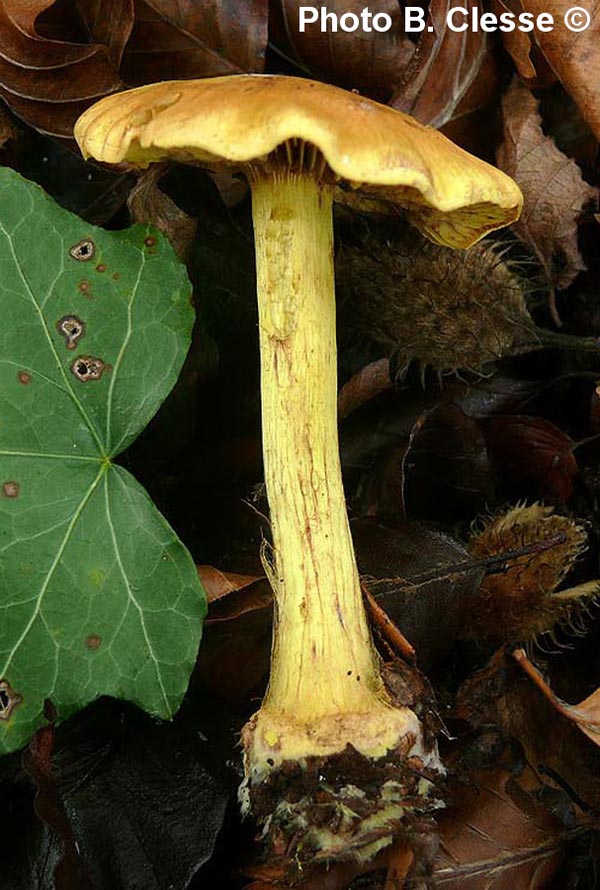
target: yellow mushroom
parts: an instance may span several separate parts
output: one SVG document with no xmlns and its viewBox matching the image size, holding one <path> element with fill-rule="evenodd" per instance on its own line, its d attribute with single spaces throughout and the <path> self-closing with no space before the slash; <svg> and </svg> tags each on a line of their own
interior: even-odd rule
<svg viewBox="0 0 600 890">
<path fill-rule="evenodd" d="M 158 83 L 106 97 L 86 111 L 76 124 L 75 134 L 84 155 L 111 164 L 125 162 L 141 167 L 168 159 L 242 172 L 251 185 L 256 252 L 259 313 L 264 466 L 274 545 L 270 574 L 277 602 L 270 679 L 263 704 L 243 730 L 246 778 L 242 798 L 272 832 L 295 836 L 294 847 L 319 851 L 321 856 L 367 858 L 392 840 L 407 809 L 422 811 L 432 806 L 430 775 L 440 768 L 437 750 L 411 709 L 393 705 L 384 687 L 366 619 L 346 511 L 338 451 L 332 208 L 335 187 L 360 190 L 370 197 L 402 205 L 411 221 L 436 243 L 466 248 L 491 231 L 518 219 L 523 197 L 511 178 L 452 144 L 443 136 L 403 114 L 355 94 L 317 82 L 284 76 L 239 75 L 202 80 Z M 317 806 L 310 791 L 275 792 L 266 809 L 264 786 L 275 787 L 272 775 L 290 760 L 321 774 L 320 800 L 335 803 L 336 818 L 313 817 Z M 328 780 L 327 760 L 351 750 L 364 760 L 371 787 L 357 789 L 355 780 L 335 789 Z M 383 758 L 401 765 L 376 781 L 367 767 Z"/>
</svg>

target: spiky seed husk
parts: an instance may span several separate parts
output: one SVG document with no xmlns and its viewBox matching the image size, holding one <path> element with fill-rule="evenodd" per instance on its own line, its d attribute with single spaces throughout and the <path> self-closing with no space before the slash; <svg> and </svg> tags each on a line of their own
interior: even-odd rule
<svg viewBox="0 0 600 890">
<path fill-rule="evenodd" d="M 487 363 L 520 351 L 525 346 L 539 341 L 525 302 L 526 282 L 494 242 L 486 240 L 467 250 L 456 251 L 431 243 L 410 227 L 401 224 L 392 239 L 380 237 L 372 230 L 360 244 L 340 247 L 336 259 L 336 276 L 342 338 L 345 342 L 364 340 L 380 345 L 387 354 L 396 353 L 399 368 L 406 367 L 413 360 L 440 373 L 462 369 L 480 370 Z"/>
<path fill-rule="evenodd" d="M 595 583 L 560 593 L 555 592 L 586 547 L 585 529 L 572 519 L 555 514 L 553 507 L 535 503 L 529 506 L 520 505 L 490 519 L 472 535 L 468 545 L 470 553 L 478 560 L 539 544 L 557 542 L 545 549 L 508 560 L 506 571 L 486 576 L 467 610 L 468 618 L 465 634 L 468 638 L 497 642 L 530 641 L 562 622 L 569 622 L 573 613 L 585 607 L 585 601 L 598 592 Z"/>
</svg>

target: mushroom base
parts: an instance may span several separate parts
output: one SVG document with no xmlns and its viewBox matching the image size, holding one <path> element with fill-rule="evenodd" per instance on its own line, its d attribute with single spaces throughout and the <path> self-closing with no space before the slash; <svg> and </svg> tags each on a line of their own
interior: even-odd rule
<svg viewBox="0 0 600 890">
<path fill-rule="evenodd" d="M 409 828 L 412 818 L 428 813 L 442 805 L 437 784 L 443 775 L 434 740 L 428 743 L 424 727 L 410 708 L 395 708 L 382 704 L 372 714 L 348 714 L 323 717 L 310 726 L 261 710 L 245 725 L 242 735 L 245 752 L 246 779 L 240 790 L 242 809 L 253 816 L 263 829 L 263 836 L 271 852 L 302 862 L 328 860 L 367 861 Z"/>
<path fill-rule="evenodd" d="M 414 824 L 422 824 L 422 816 L 443 805 L 440 789 L 441 775 L 426 758 L 413 754 L 407 756 L 405 742 L 375 760 L 360 753 L 349 743 L 343 751 L 325 757 L 309 757 L 301 761 L 287 760 L 272 769 L 264 781 L 257 784 L 245 782 L 244 795 L 256 820 L 263 828 L 262 835 L 272 856 L 284 856 L 302 866 L 332 860 L 339 861 L 368 862 L 381 850 L 403 835 L 409 840 Z"/>
</svg>

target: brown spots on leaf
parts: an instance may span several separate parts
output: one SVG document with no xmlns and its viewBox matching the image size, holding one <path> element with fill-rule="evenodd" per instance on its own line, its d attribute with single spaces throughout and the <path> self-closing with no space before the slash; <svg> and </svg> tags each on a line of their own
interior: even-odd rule
<svg viewBox="0 0 600 890">
<path fill-rule="evenodd" d="M 17 378 L 18 382 L 24 385 L 28 385 L 31 381 L 32 377 L 28 372 L 24 371 L 18 371 Z"/>
<path fill-rule="evenodd" d="M 14 710 L 23 700 L 21 695 L 15 692 L 7 681 L 3 679 L 0 682 L 0 720 L 8 721 Z"/>
<path fill-rule="evenodd" d="M 89 634 L 85 640 L 85 644 L 88 649 L 92 651 L 97 651 L 100 647 L 102 643 L 102 638 L 97 634 Z"/>
<path fill-rule="evenodd" d="M 69 255 L 74 259 L 80 261 L 89 261 L 95 256 L 95 244 L 93 240 L 88 238 L 84 238 L 69 249 Z"/>
<path fill-rule="evenodd" d="M 92 296 L 91 291 L 91 283 L 87 280 L 82 280 L 78 283 L 77 288 L 80 293 L 90 297 Z"/>
<path fill-rule="evenodd" d="M 66 315 L 57 322 L 57 331 L 65 338 L 67 349 L 71 350 L 75 349 L 77 343 L 85 335 L 85 323 L 75 315 Z"/>
<path fill-rule="evenodd" d="M 112 275 L 113 280 L 119 280 L 120 276 L 120 273 L 116 272 Z"/>
<path fill-rule="evenodd" d="M 91 356 L 78 356 L 71 365 L 71 370 L 74 376 L 82 382 L 100 380 L 104 372 L 109 370 L 111 366 L 107 366 L 102 359 Z"/>
<path fill-rule="evenodd" d="M 154 236 L 147 236 L 144 240 L 144 245 L 147 247 L 153 247 L 157 244 L 156 239 Z"/>
<path fill-rule="evenodd" d="M 105 272 L 107 268 L 106 264 L 102 263 L 101 263 L 96 266 L 96 271 L 99 273 L 103 273 Z"/>
<path fill-rule="evenodd" d="M 18 482 L 10 480 L 12 481 L 5 481 L 2 485 L 2 492 L 5 497 L 9 498 L 14 499 L 18 497 L 20 493 L 20 485 Z"/>
</svg>

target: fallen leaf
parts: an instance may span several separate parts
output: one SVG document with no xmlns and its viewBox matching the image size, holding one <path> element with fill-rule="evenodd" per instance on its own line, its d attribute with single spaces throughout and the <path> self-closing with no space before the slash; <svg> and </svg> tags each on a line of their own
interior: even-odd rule
<svg viewBox="0 0 600 890">
<path fill-rule="evenodd" d="M 13 139 L 17 136 L 17 130 L 8 112 L 0 105 L 0 148 L 4 148 L 7 142 Z"/>
<path fill-rule="evenodd" d="M 354 520 L 351 525 L 359 570 L 365 585 L 381 607 L 415 648 L 420 666 L 426 669 L 442 660 L 459 635 L 465 620 L 465 611 L 470 598 L 478 588 L 484 571 L 471 558 L 461 543 L 448 534 L 415 523 L 391 525 L 367 520 Z M 436 614 L 436 622 L 431 621 L 431 614 Z"/>
<path fill-rule="evenodd" d="M 350 89 L 355 89 L 381 101 L 387 101 L 402 78 L 404 70 L 414 53 L 414 45 L 404 32 L 404 20 L 402 11 L 396 0 L 379 0 L 369 3 L 368 8 L 373 14 L 388 14 L 392 21 L 392 28 L 385 32 L 345 32 L 339 28 L 334 32 L 332 28 L 321 31 L 320 19 L 313 24 L 307 24 L 304 32 L 299 32 L 299 10 L 304 4 L 297 0 L 275 0 L 272 5 L 270 25 L 274 47 L 286 57 L 292 56 L 305 74 L 310 74 Z M 345 14 L 360 15 L 365 7 L 363 0 L 331 0 L 323 9 L 339 17 Z"/>
<path fill-rule="evenodd" d="M 420 36 L 413 55 L 405 68 L 400 84 L 389 101 L 391 106 L 415 117 L 423 123 L 438 128 L 449 121 L 479 73 L 487 49 L 487 35 L 482 31 L 476 31 L 469 28 L 459 32 L 448 28 L 447 17 L 454 4 L 452 0 L 434 0 L 429 6 L 425 29 Z M 475 7 L 482 12 L 481 4 L 476 0 L 469 0 L 464 5 L 470 14 Z"/>
<path fill-rule="evenodd" d="M 391 390 L 375 400 L 371 400 L 343 421 L 340 431 L 342 463 L 347 474 L 371 467 L 376 456 L 400 443 L 407 438 L 418 416 L 439 404 L 440 394 L 438 387 L 428 386 L 425 390 L 421 387 L 414 387 L 402 392 Z M 542 381 L 523 381 L 495 376 L 467 383 L 450 377 L 444 384 L 444 398 L 457 404 L 467 415 L 480 419 L 502 412 L 516 411 L 543 387 Z"/>
<path fill-rule="evenodd" d="M 350 378 L 341 388 L 338 397 L 338 417 L 341 421 L 355 410 L 382 393 L 392 388 L 393 384 L 390 375 L 389 360 L 385 358 L 370 363 L 364 367 Z"/>
<path fill-rule="evenodd" d="M 471 774 L 469 783 L 452 788 L 447 809 L 439 816 L 440 848 L 433 871 L 434 885 L 452 890 L 544 890 L 560 864 L 566 844 L 578 831 L 564 827 L 559 819 L 546 809 L 537 798 L 542 786 L 534 771 L 528 766 L 523 770 L 514 773 L 502 768 L 477 771 Z"/>
<path fill-rule="evenodd" d="M 600 688 L 596 689 L 592 694 L 578 704 L 570 705 L 560 699 L 553 691 L 540 672 L 531 662 L 523 649 L 519 648 L 513 652 L 513 656 L 519 665 L 556 710 L 560 714 L 568 719 L 596 745 L 600 747 Z"/>
<path fill-rule="evenodd" d="M 572 496 L 573 481 L 579 469 L 573 452 L 575 444 L 569 436 L 552 423 L 542 418 L 523 415 L 497 415 L 484 424 L 485 436 L 489 455 L 496 470 L 500 472 L 508 488 L 521 496 L 525 494 L 563 504 Z"/>
<path fill-rule="evenodd" d="M 127 85 L 134 86 L 159 80 L 213 76 L 243 71 L 258 72 L 263 70 L 267 36 L 268 0 L 248 0 L 242 8 L 231 0 L 207 0 L 201 4 L 186 0 L 84 0 L 76 4 L 65 4 L 51 0 L 0 0 L 0 95 L 13 111 L 36 129 L 56 137 L 71 138 L 74 121 L 92 102 Z"/>
<path fill-rule="evenodd" d="M 122 77 L 130 85 L 139 85 L 160 80 L 194 78 L 238 73 L 242 71 L 259 72 L 263 71 L 267 37 L 268 0 L 247 0 L 242 6 L 234 0 L 205 0 L 200 4 L 192 0 L 135 0 L 135 23 L 123 60 Z"/>
<path fill-rule="evenodd" d="M 492 497 L 492 483 L 485 441 L 477 423 L 455 403 L 441 403 L 417 417 L 409 434 L 408 441 L 383 453 L 363 477 L 355 506 L 360 515 L 377 516 L 399 514 L 411 519 L 424 521 L 443 518 L 454 519 L 466 510 L 482 510 Z"/>
<path fill-rule="evenodd" d="M 89 879 L 85 873 L 79 848 L 73 832 L 73 828 L 54 778 L 52 760 L 55 738 L 54 717 L 52 705 L 47 701 L 46 710 L 49 721 L 48 725 L 38 730 L 23 753 L 22 758 L 23 768 L 35 784 L 36 790 L 34 809 L 36 814 L 61 840 L 64 852 L 61 861 L 57 863 L 53 874 L 55 885 L 59 890 L 74 890 L 89 883 Z"/>
<path fill-rule="evenodd" d="M 217 837 L 222 828 L 226 808 L 239 780 L 231 766 L 236 757 L 231 715 L 215 700 L 203 697 L 202 702 L 188 703 L 172 723 L 157 723 L 133 708 L 122 707 L 113 701 L 101 701 L 65 727 L 55 759 L 55 780 L 73 822 L 78 845 L 94 887 L 138 888 L 142 876 L 144 890 L 185 890 L 199 867 L 211 857 Z"/>
<path fill-rule="evenodd" d="M 133 25 L 133 0 L 110 0 L 110 15 L 101 0 L 80 5 L 86 13 L 77 20 L 81 36 L 79 42 L 60 39 L 55 34 L 55 20 L 51 20 L 53 37 L 49 39 L 37 30 L 38 16 L 54 5 L 54 0 L 1 0 L 0 5 L 0 95 L 15 113 L 37 129 L 55 136 L 70 137 L 74 121 L 91 102 L 123 87 L 118 72 L 119 57 Z M 59 10 L 59 23 L 73 31 L 73 18 Z"/>
<path fill-rule="evenodd" d="M 136 708 L 113 700 L 102 699 L 57 728 L 51 763 L 34 761 L 38 801 L 43 792 L 46 822 L 34 815 L 32 801 L 36 786 L 20 765 L 19 756 L 2 758 L 0 830 L 3 837 L 2 884 L 11 890 L 93 890 L 112 887 L 122 890 L 186 890 L 199 868 L 210 859 L 223 826 L 226 809 L 240 779 L 232 765 L 237 761 L 235 718 L 218 700 L 206 695 L 186 703 L 173 722 L 157 722 Z M 51 875 L 67 845 L 72 844 L 87 877 L 68 884 Z M 65 825 L 59 809 L 66 811 L 71 825 Z M 27 754 L 27 768 L 31 772 L 32 756 Z M 45 770 L 40 783 L 40 765 Z"/>
<path fill-rule="evenodd" d="M 230 572 L 223 572 L 213 566 L 201 565 L 197 567 L 199 576 L 206 593 L 210 608 L 210 616 L 206 622 L 212 624 L 225 621 L 230 621 L 252 611 L 266 609 L 270 612 L 273 602 L 273 594 L 268 580 L 263 576 L 253 576 Z"/>
<path fill-rule="evenodd" d="M 600 139 L 600 102 L 599 95 L 600 73 L 600 55 L 597 50 L 600 33 L 600 5 L 597 0 L 592 0 L 584 5 L 574 4 L 569 0 L 515 0 L 515 12 L 526 11 L 536 16 L 542 13 L 550 13 L 554 19 L 554 27 L 547 32 L 536 29 L 533 45 L 538 47 L 549 68 L 577 103 L 583 116 L 596 136 Z M 532 77 L 532 69 L 539 78 L 540 67 L 532 52 L 528 66 L 524 39 L 515 37 L 514 31 L 506 45 L 521 73 L 528 77 Z M 583 10 L 589 17 L 590 26 L 579 31 L 571 30 L 565 25 L 565 16 L 573 6 Z"/>
<path fill-rule="evenodd" d="M 247 704 L 249 696 L 262 696 L 268 675 L 272 634 L 272 604 L 257 604 L 237 609 L 234 605 L 229 615 L 224 611 L 221 617 L 208 622 L 193 677 L 193 685 L 238 705 Z M 226 610 L 228 596 L 223 601 Z"/>
<path fill-rule="evenodd" d="M 525 86 L 515 79 L 502 100 L 504 128 L 504 141 L 497 153 L 498 166 L 518 182 L 524 196 L 524 208 L 521 218 L 512 228 L 515 232 L 534 253 L 543 268 L 551 287 L 563 288 L 572 282 L 578 273 L 586 268 L 578 248 L 577 237 L 579 219 L 586 205 L 597 198 L 597 190 L 584 182 L 577 164 L 560 151 L 552 139 L 544 134 L 537 100 Z"/>
<path fill-rule="evenodd" d="M 134 7 L 132 0 L 120 0 L 116 3 L 112 0 L 78 0 L 77 9 L 87 33 L 93 36 L 96 43 L 105 46 L 116 69 L 120 66 L 124 51 L 131 34 L 132 16 L 132 11 Z M 56 9 L 60 10 L 59 2 Z"/>
<path fill-rule="evenodd" d="M 407 515 L 415 519 L 423 519 L 437 515 L 438 521 L 444 514 L 453 518 L 463 509 L 480 509 L 493 498 L 493 487 L 485 440 L 476 421 L 454 403 L 443 403 L 428 412 L 419 419 L 411 432 L 408 448 L 403 464 L 403 492 Z"/>
<path fill-rule="evenodd" d="M 160 181 L 165 173 L 164 165 L 152 164 L 149 169 L 141 173 L 127 200 L 128 207 L 133 221 L 137 223 L 153 224 L 167 236 L 179 258 L 184 261 L 188 258 L 198 227 L 198 222 L 182 210 L 160 187 Z"/>
<path fill-rule="evenodd" d="M 202 4 L 194 0 L 145 0 L 145 4 L 152 8 L 170 23 L 207 43 L 217 53 L 237 66 L 240 70 L 257 72 L 262 70 L 267 42 L 268 0 L 244 0 L 243 5 L 236 0 L 203 0 Z"/>
<path fill-rule="evenodd" d="M 532 80 L 536 77 L 537 71 L 532 56 L 535 46 L 528 33 L 516 28 L 513 32 L 502 33 L 502 40 L 513 61 L 518 72 L 525 81 Z M 498 16 L 506 12 L 517 15 L 523 10 L 520 0 L 491 0 L 491 9 Z"/>
<path fill-rule="evenodd" d="M 531 34 L 516 28 L 512 31 L 502 33 L 502 43 L 510 55 L 521 78 L 530 88 L 541 89 L 547 88 L 557 81 L 556 74 L 552 69 L 539 47 L 538 32 L 533 40 Z M 517 16 L 526 9 L 527 4 L 519 0 L 491 0 L 490 5 L 491 10 L 497 15 L 507 12 Z"/>
<path fill-rule="evenodd" d="M 498 45 L 487 40 L 487 48 L 476 76 L 466 90 L 454 110 L 453 115 L 440 129 L 443 134 L 469 152 L 489 162 L 494 163 L 495 151 L 501 140 L 501 127 L 498 120 L 497 105 L 504 71 L 501 57 L 498 51 Z"/>
<path fill-rule="evenodd" d="M 224 572 L 212 566 L 206 565 L 199 565 L 197 568 L 200 579 L 207 596 L 207 601 L 212 604 L 234 592 L 245 589 L 256 582 L 263 579 L 252 576 L 229 572 Z"/>
<path fill-rule="evenodd" d="M 591 745 L 574 723 L 559 717 L 554 706 L 539 691 L 504 649 L 500 649 L 492 657 L 484 669 L 477 672 L 464 682 L 457 693 L 455 715 L 465 720 L 474 728 L 488 733 L 490 727 L 497 727 L 506 739 L 519 741 L 527 761 L 539 775 L 551 777 L 569 796 L 575 808 L 574 820 L 580 821 L 581 809 L 596 811 L 600 798 L 600 752 L 596 745 Z"/>
</svg>

